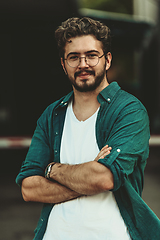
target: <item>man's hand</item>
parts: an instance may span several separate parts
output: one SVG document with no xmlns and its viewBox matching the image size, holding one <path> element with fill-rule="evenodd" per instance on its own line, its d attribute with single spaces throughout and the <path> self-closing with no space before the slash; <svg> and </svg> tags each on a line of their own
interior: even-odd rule
<svg viewBox="0 0 160 240">
<path fill-rule="evenodd" d="M 103 147 L 97 156 L 94 161 L 99 161 L 97 160 L 102 159 L 109 154 L 112 148 L 107 145 Z"/>
</svg>

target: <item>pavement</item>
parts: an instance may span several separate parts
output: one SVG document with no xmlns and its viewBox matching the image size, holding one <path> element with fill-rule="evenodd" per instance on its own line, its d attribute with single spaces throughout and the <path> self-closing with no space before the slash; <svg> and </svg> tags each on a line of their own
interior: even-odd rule
<svg viewBox="0 0 160 240">
<path fill-rule="evenodd" d="M 15 184 L 15 178 L 18 173 L 21 163 L 25 157 L 27 150 L 13 150 L 9 151 L 5 150 L 6 151 L 0 151 L 1 166 L 0 175 L 0 240 L 32 240 L 34 236 L 34 230 L 40 215 L 42 204 L 38 203 L 28 203 L 24 202 L 21 196 L 20 188 Z M 150 150 L 150 155 L 147 166 L 145 172 L 145 177 L 143 195 L 144 200 L 160 219 L 160 154 L 160 146 L 153 147 L 153 145 Z"/>
</svg>

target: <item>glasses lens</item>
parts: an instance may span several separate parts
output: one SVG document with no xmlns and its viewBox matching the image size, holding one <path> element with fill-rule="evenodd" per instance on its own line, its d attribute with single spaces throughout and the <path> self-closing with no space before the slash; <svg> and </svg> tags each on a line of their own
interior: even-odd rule
<svg viewBox="0 0 160 240">
<path fill-rule="evenodd" d="M 99 61 L 99 56 L 96 54 L 88 54 L 90 55 L 86 55 L 86 57 L 80 57 L 76 55 L 72 55 L 68 56 L 67 61 L 67 62 L 69 66 L 74 68 L 75 67 L 76 67 L 80 64 L 81 60 L 81 58 L 85 58 L 86 64 L 92 67 L 97 65 Z"/>
<path fill-rule="evenodd" d="M 74 55 L 70 55 L 69 57 L 68 55 L 67 61 L 68 65 L 72 67 L 77 67 L 79 64 L 79 56 Z"/>
<path fill-rule="evenodd" d="M 92 67 L 97 65 L 99 61 L 99 58 L 97 54 L 91 54 L 86 56 L 86 61 L 88 65 Z"/>
</svg>

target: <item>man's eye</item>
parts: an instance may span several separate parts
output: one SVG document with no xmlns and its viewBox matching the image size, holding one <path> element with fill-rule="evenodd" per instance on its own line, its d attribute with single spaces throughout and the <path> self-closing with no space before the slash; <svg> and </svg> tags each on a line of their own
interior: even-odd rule
<svg viewBox="0 0 160 240">
<path fill-rule="evenodd" d="M 97 54 L 91 54 L 87 55 L 88 58 L 91 59 L 97 58 Z"/>
<path fill-rule="evenodd" d="M 70 55 L 69 60 L 74 61 L 78 60 L 78 56 L 71 56 Z"/>
</svg>

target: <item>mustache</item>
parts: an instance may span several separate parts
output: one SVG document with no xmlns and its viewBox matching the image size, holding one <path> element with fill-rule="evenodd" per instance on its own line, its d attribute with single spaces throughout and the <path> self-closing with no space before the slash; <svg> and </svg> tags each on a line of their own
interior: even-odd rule
<svg viewBox="0 0 160 240">
<path fill-rule="evenodd" d="M 95 76 L 95 71 L 89 70 L 83 70 L 76 72 L 74 75 L 75 78 L 79 75 L 83 73 L 88 73 Z"/>
</svg>

